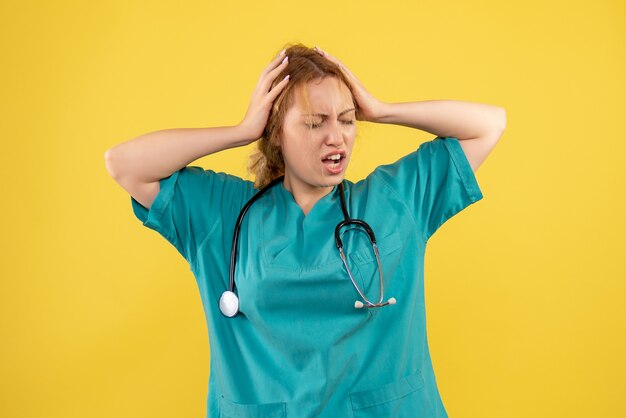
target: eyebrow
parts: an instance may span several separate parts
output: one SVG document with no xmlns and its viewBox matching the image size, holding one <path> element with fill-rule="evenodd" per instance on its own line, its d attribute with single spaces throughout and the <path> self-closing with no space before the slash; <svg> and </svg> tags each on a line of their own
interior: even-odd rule
<svg viewBox="0 0 626 418">
<path fill-rule="evenodd" d="M 325 117 L 329 116 L 326 114 L 320 113 L 317 113 L 313 114 L 302 114 L 302 116 L 316 116 Z M 355 111 L 355 108 L 350 108 L 352 109 L 348 109 L 341 112 L 338 116 L 341 116 L 352 111 Z"/>
</svg>

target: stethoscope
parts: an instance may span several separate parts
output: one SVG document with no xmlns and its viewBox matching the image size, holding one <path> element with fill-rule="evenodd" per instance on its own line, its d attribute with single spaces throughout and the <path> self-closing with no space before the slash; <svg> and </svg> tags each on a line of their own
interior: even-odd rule
<svg viewBox="0 0 626 418">
<path fill-rule="evenodd" d="M 344 220 L 338 223 L 334 232 L 335 242 L 340 256 L 352 283 L 363 301 L 355 300 L 354 307 L 358 309 L 365 307 L 368 308 L 374 308 L 396 304 L 396 299 L 392 297 L 383 303 L 384 295 L 384 286 L 383 275 L 378 248 L 373 230 L 365 221 L 357 219 L 350 219 L 346 206 L 343 182 L 339 186 L 340 190 L 341 206 L 344 217 Z M 340 235 L 341 228 L 349 225 L 356 225 L 362 227 L 368 234 L 375 255 L 379 273 L 380 287 L 380 297 L 377 303 L 371 302 L 357 284 L 349 268 Z M 242 221 L 250 206 L 271 188 L 275 185 L 283 181 L 284 175 L 271 182 L 251 198 L 243 207 L 237 219 L 234 232 L 230 259 L 229 282 L 229 290 L 224 291 L 219 300 L 219 308 L 223 315 L 227 317 L 235 317 L 239 312 L 239 299 L 237 295 L 234 291 L 235 285 L 235 270 L 239 233 Z"/>
</svg>

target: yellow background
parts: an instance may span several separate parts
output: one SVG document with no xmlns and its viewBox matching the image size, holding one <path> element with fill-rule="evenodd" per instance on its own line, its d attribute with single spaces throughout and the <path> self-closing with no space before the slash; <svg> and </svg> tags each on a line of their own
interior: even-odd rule
<svg viewBox="0 0 626 418">
<path fill-rule="evenodd" d="M 507 109 L 508 126 L 500 142 L 476 174 L 485 198 L 447 222 L 430 240 L 426 255 L 426 298 L 429 341 L 439 389 L 451 418 L 523 417 L 625 417 L 626 141 L 623 127 L 626 91 L 626 4 L 621 1 L 396 1 L 235 2 L 121 1 L 58 1 L 3 2 L 0 9 L 1 53 L 1 166 L 0 417 L 204 417 L 209 367 L 208 338 L 200 299 L 189 265 L 165 239 L 141 225 L 132 213 L 129 196 L 107 175 L 103 155 L 107 148 L 153 130 L 238 124 L 244 114 L 259 73 L 287 41 L 317 45 L 341 59 L 376 97 L 390 102 L 449 99 L 495 104 Z M 348 178 L 361 179 L 377 165 L 393 161 L 435 136 L 403 127 L 362 124 Z M 243 176 L 250 147 L 231 150 L 195 161 L 196 165 Z"/>
</svg>

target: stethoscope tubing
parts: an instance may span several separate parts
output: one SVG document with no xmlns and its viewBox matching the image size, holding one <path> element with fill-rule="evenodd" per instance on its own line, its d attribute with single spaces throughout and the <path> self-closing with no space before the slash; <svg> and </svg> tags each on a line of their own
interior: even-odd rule
<svg viewBox="0 0 626 418">
<path fill-rule="evenodd" d="M 271 182 L 253 196 L 244 206 L 240 212 L 235 225 L 234 233 L 231 251 L 229 274 L 229 290 L 234 293 L 235 283 L 235 268 L 237 255 L 238 241 L 240 229 L 244 217 L 251 205 L 270 189 L 275 185 L 283 180 L 285 176 L 280 176 Z"/>
<path fill-rule="evenodd" d="M 345 199 L 345 193 L 343 181 L 339 184 L 340 191 L 341 207 L 344 216 L 344 220 L 338 223 L 334 232 L 335 243 L 339 251 L 340 256 L 352 283 L 359 295 L 365 303 L 358 301 L 355 302 L 355 308 L 375 308 L 397 303 L 394 297 L 384 302 L 384 282 L 381 262 L 374 232 L 370 226 L 363 220 L 355 219 L 350 218 Z M 371 302 L 357 284 L 351 272 L 347 262 L 347 258 L 344 252 L 341 237 L 341 228 L 353 224 L 362 227 L 367 233 L 370 239 L 373 250 L 375 254 L 379 275 L 380 300 L 376 303 Z M 226 317 L 234 317 L 239 311 L 239 302 L 238 297 L 235 292 L 235 272 L 239 234 L 242 222 L 244 217 L 251 205 L 276 184 L 284 180 L 284 176 L 280 176 L 272 181 L 252 197 L 244 206 L 240 212 L 235 225 L 232 244 L 229 271 L 229 289 L 222 294 L 219 303 L 220 310 Z"/>
</svg>

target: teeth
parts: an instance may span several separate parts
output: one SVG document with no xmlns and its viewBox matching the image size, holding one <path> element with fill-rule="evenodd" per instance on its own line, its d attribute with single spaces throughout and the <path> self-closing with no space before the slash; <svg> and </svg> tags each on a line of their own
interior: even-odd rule
<svg viewBox="0 0 626 418">
<path fill-rule="evenodd" d="M 334 155 L 331 156 L 327 158 L 333 160 L 338 160 L 342 157 L 338 154 Z"/>
</svg>

